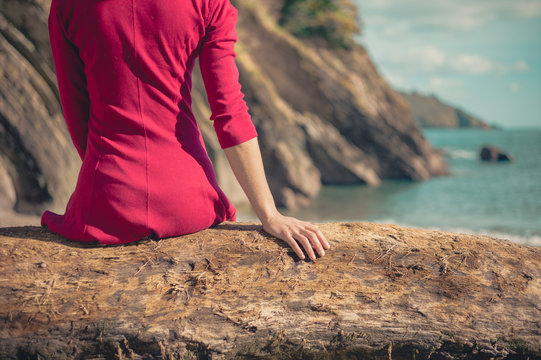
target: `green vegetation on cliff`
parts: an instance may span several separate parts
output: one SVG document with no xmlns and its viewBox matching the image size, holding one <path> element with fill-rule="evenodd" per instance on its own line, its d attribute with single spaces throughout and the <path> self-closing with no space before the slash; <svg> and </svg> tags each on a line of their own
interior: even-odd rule
<svg viewBox="0 0 541 360">
<path fill-rule="evenodd" d="M 301 37 L 316 37 L 324 39 L 332 46 L 346 48 L 350 48 L 354 42 L 353 36 L 360 33 L 360 28 L 357 22 L 357 8 L 348 0 L 285 0 L 281 10 L 281 16 L 279 24 L 295 35 Z"/>
</svg>

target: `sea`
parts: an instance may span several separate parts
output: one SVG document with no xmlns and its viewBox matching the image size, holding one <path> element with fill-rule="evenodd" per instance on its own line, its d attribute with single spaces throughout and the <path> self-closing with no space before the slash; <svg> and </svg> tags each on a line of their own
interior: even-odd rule
<svg viewBox="0 0 541 360">
<path fill-rule="evenodd" d="M 288 215 L 314 222 L 357 221 L 392 224 L 461 233 L 487 235 L 529 245 L 541 246 L 541 128 L 512 128 L 500 130 L 487 130 L 467 128 L 452 129 L 424 129 L 424 133 L 432 146 L 441 150 L 452 175 L 432 178 L 425 181 L 395 180 L 384 180 L 380 186 L 374 187 L 365 185 L 325 186 L 308 207 L 293 211 L 283 211 Z M 480 148 L 485 144 L 494 145 L 508 152 L 514 159 L 510 162 L 482 162 L 479 157 Z M 253 220 L 253 213 L 239 212 L 238 220 Z"/>
</svg>

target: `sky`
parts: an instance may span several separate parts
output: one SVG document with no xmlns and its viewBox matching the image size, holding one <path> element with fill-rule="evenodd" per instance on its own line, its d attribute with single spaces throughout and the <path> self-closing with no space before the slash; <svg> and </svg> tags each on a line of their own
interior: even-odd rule
<svg viewBox="0 0 541 360">
<path fill-rule="evenodd" d="M 362 32 L 356 39 L 367 48 L 379 71 L 395 89 L 436 95 L 442 101 L 460 108 L 490 124 L 497 124 L 504 128 L 521 127 L 541 127 L 541 0 L 353 0 L 358 5 Z"/>
</svg>

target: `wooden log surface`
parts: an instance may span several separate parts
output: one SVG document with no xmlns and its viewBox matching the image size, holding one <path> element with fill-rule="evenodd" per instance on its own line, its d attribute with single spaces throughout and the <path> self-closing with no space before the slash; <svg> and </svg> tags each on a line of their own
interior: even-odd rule
<svg viewBox="0 0 541 360">
<path fill-rule="evenodd" d="M 70 242 L 41 227 L 0 228 L 0 358 L 88 359 L 92 358 L 145 359 L 155 358 L 216 359 L 236 358 L 333 359 L 416 359 L 477 358 L 539 359 L 541 355 L 541 249 L 494 238 L 370 223 L 327 223 L 319 225 L 332 244 L 326 256 L 313 262 L 299 261 L 286 245 L 263 232 L 260 225 L 249 223 L 225 223 L 198 233 L 155 241 L 149 239 L 118 247 Z"/>
</svg>

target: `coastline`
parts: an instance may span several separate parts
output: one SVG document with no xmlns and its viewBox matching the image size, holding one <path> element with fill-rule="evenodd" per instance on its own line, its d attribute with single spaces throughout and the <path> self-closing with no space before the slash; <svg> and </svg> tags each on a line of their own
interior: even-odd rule
<svg viewBox="0 0 541 360">
<path fill-rule="evenodd" d="M 417 228 L 430 231 L 439 231 L 450 232 L 463 235 L 486 236 L 510 241 L 514 243 L 530 246 L 541 247 L 541 236 L 535 235 L 527 236 L 518 235 L 514 234 L 483 229 L 472 229 L 457 227 L 449 227 L 427 226 L 419 226 L 414 224 L 398 222 L 383 219 L 381 220 L 374 221 L 374 223 L 388 223 L 406 227 Z"/>
</svg>

